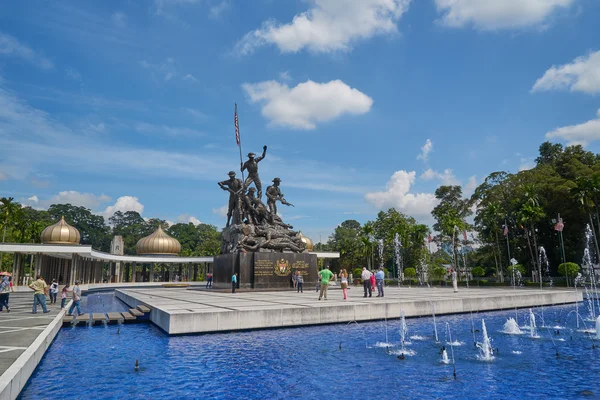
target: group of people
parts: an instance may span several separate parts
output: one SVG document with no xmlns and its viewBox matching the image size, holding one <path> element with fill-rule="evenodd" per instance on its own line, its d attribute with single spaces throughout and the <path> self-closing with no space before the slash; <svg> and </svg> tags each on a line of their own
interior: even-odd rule
<svg viewBox="0 0 600 400">
<path fill-rule="evenodd" d="M 374 273 L 370 271 L 365 267 L 363 267 L 361 277 L 363 281 L 364 291 L 364 297 L 372 297 L 372 293 L 377 286 L 377 297 L 384 297 L 384 284 L 385 274 L 382 266 Z"/>
<path fill-rule="evenodd" d="M 34 291 L 32 313 L 36 315 L 38 305 L 41 306 L 43 313 L 49 313 L 51 310 L 47 308 L 47 298 L 49 298 L 50 304 L 56 304 L 59 290 L 59 282 L 54 278 L 49 286 L 42 276 L 38 275 L 35 280 L 28 287 Z M 9 296 L 14 290 L 10 273 L 5 272 L 0 272 L 0 312 L 4 311 L 5 307 L 7 312 L 10 312 L 9 301 Z M 61 291 L 61 309 L 64 309 L 67 303 L 67 295 L 71 290 L 73 294 L 73 303 L 68 312 L 70 316 L 76 307 L 78 314 L 82 314 L 80 303 L 81 297 L 81 290 L 79 286 L 79 281 L 76 281 L 73 289 L 70 289 L 70 285 L 66 284 Z"/>
<path fill-rule="evenodd" d="M 364 297 L 372 297 L 372 293 L 376 286 L 378 293 L 377 297 L 384 297 L 384 282 L 385 274 L 383 268 L 379 268 L 375 274 L 363 267 L 361 278 L 362 278 L 364 287 Z M 320 290 L 319 301 L 323 298 L 327 301 L 327 292 L 330 280 L 334 275 L 330 270 L 329 266 L 327 266 L 318 273 L 320 280 Z M 347 292 L 348 286 L 348 274 L 346 269 L 342 269 L 339 274 L 340 282 L 344 301 L 348 298 Z M 319 290 L 319 286 L 317 286 L 317 291 Z"/>
<path fill-rule="evenodd" d="M 30 284 L 28 287 L 34 291 L 34 298 L 33 302 L 32 313 L 36 314 L 38 305 L 42 306 L 43 314 L 52 311 L 47 308 L 47 296 L 50 300 L 50 304 L 56 304 L 59 290 L 59 285 L 56 279 L 52 279 L 52 284 L 48 285 L 42 276 L 38 275 L 35 281 Z M 67 303 L 67 298 L 68 292 L 72 292 L 73 301 L 71 307 L 69 308 L 68 315 L 72 315 L 73 310 L 76 309 L 78 315 L 83 313 L 82 312 L 80 304 L 81 296 L 81 290 L 79 286 L 79 281 L 76 281 L 72 289 L 68 283 L 61 289 L 61 309 L 64 309 Z"/>
</svg>

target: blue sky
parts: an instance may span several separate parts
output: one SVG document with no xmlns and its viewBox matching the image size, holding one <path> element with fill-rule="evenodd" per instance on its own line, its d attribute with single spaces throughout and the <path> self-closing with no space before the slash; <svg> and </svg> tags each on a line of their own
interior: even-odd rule
<svg viewBox="0 0 600 400">
<path fill-rule="evenodd" d="M 146 217 L 224 225 L 223 209 L 228 199 L 215 182 L 226 179 L 228 170 L 239 169 L 239 155 L 234 136 L 233 107 L 238 102 L 243 152 L 260 152 L 263 145 L 270 146 L 265 160 L 259 166 L 264 186 L 276 176 L 281 177 L 283 193 L 296 207 L 282 208 L 283 218 L 315 240 L 325 239 L 343 219 L 372 220 L 378 211 L 392 206 L 428 224 L 435 201 L 433 191 L 441 184 L 461 184 L 467 194 L 491 172 L 501 170 L 515 172 L 531 166 L 540 143 L 547 139 L 563 143 L 580 143 L 597 153 L 600 136 L 600 46 L 597 23 L 600 18 L 600 3 L 593 0 L 289 0 L 192 0 L 40 2 L 0 2 L 0 194 L 41 209 L 55 202 L 72 202 L 109 217 L 115 210 L 136 210 Z"/>
</svg>

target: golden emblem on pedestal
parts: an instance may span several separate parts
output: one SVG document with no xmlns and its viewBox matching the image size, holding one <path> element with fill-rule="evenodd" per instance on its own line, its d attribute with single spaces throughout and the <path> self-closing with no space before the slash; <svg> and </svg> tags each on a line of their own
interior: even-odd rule
<svg viewBox="0 0 600 400">
<path fill-rule="evenodd" d="M 275 264 L 274 271 L 276 275 L 281 276 L 285 276 L 290 274 L 291 270 L 290 266 L 289 261 L 288 261 L 284 259 L 281 259 L 275 262 Z"/>
</svg>

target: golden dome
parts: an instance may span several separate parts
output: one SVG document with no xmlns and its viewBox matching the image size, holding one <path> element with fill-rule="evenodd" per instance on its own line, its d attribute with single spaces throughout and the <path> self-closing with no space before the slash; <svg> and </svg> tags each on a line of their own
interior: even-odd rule
<svg viewBox="0 0 600 400">
<path fill-rule="evenodd" d="M 67 224 L 63 216 L 59 222 L 53 225 L 46 227 L 41 234 L 41 242 L 44 244 L 79 244 L 80 240 L 80 235 L 79 231 L 75 228 Z"/>
<path fill-rule="evenodd" d="M 158 255 L 160 254 L 177 255 L 181 252 L 181 246 L 179 242 L 165 233 L 160 225 L 159 225 L 157 230 L 150 235 L 139 240 L 136 245 L 136 252 L 138 255 L 147 254 Z"/>
<path fill-rule="evenodd" d="M 301 234 L 303 233 L 299 232 L 299 234 L 298 234 L 301 240 L 305 245 L 307 250 L 309 251 L 313 251 L 314 246 L 313 241 L 309 238 Z"/>
</svg>

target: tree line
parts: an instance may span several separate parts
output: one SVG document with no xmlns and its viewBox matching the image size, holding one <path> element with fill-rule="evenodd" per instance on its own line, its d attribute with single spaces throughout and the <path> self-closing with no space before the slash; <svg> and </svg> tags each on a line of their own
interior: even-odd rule
<svg viewBox="0 0 600 400">
<path fill-rule="evenodd" d="M 339 251 L 342 258 L 331 264 L 339 268 L 373 267 L 382 263 L 389 271 L 395 271 L 394 236 L 398 233 L 402 243 L 400 254 L 404 268 L 425 269 L 436 279 L 441 275 L 439 269 L 443 264 L 465 265 L 471 273 L 500 281 L 506 279 L 511 263 L 509 257 L 517 261 L 524 277 L 531 277 L 533 271 L 542 271 L 542 275 L 559 276 L 559 264 L 565 261 L 581 265 L 586 246 L 591 247 L 591 261 L 596 262 L 600 251 L 596 237 L 600 230 L 600 155 L 587 151 L 581 145 L 565 146 L 545 141 L 539 148 L 539 154 L 532 169 L 511 173 L 504 171 L 492 172 L 475 190 L 471 196 L 464 196 L 461 185 L 439 186 L 435 192 L 438 203 L 431 213 L 434 220 L 432 240 L 437 250 L 431 254 L 428 250 L 429 227 L 394 209 L 379 212 L 376 220 L 361 224 L 354 220 L 343 221 L 324 244 L 318 244 L 317 249 Z M 540 265 L 540 250 L 544 247 L 550 267 L 546 274 L 546 265 Z M 379 239 L 383 239 L 385 249 L 382 260 L 378 258 L 377 248 Z M 591 234 L 589 242 L 585 232 L 588 225 Z M 559 221 L 564 225 L 561 238 L 559 228 Z"/>
<path fill-rule="evenodd" d="M 0 201 L 0 232 L 2 236 L 2 242 L 21 243 L 40 243 L 40 235 L 46 227 L 58 222 L 63 215 L 66 222 L 79 230 L 81 237 L 81 244 L 90 245 L 97 250 L 109 252 L 112 238 L 116 235 L 123 236 L 125 255 L 136 255 L 135 245 L 140 239 L 149 235 L 156 230 L 159 224 L 171 236 L 177 239 L 181 245 L 181 256 L 209 256 L 218 255 L 220 248 L 220 232 L 215 226 L 207 224 L 178 223 L 170 225 L 164 220 L 155 218 L 145 219 L 137 212 L 133 211 L 122 212 L 118 211 L 106 221 L 103 216 L 95 214 L 88 208 L 66 204 L 53 204 L 46 210 L 38 210 L 27 206 L 23 206 L 12 198 L 2 197 Z M 12 259 L 8 257 L 2 257 L 2 270 L 10 270 Z"/>
</svg>

